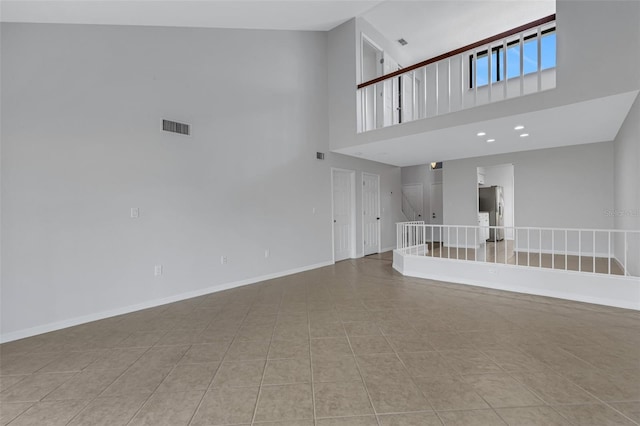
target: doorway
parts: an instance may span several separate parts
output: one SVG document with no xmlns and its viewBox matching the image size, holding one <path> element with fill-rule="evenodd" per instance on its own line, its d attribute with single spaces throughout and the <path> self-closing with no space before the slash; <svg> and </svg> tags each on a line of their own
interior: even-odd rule
<svg viewBox="0 0 640 426">
<path fill-rule="evenodd" d="M 431 183 L 430 200 L 430 210 L 431 210 L 428 221 L 430 224 L 441 225 L 443 224 L 443 196 L 442 183 Z M 442 227 L 434 230 L 431 237 L 431 241 L 435 243 L 437 242 L 442 243 L 443 240 L 442 235 Z"/>
<path fill-rule="evenodd" d="M 416 184 L 406 184 L 402 186 L 402 211 L 408 221 L 415 221 L 424 220 L 424 213 L 423 215 L 424 207 L 424 192 L 422 183 Z"/>
<path fill-rule="evenodd" d="M 350 258 L 355 258 L 355 170 L 332 169 L 332 208 L 333 248 L 334 262 Z"/>
<path fill-rule="evenodd" d="M 381 220 L 380 213 L 380 179 L 379 175 L 367 173 L 362 173 L 362 180 L 363 185 L 362 198 L 363 224 L 363 251 L 364 255 L 374 254 L 380 252 L 380 224 Z"/>
<path fill-rule="evenodd" d="M 364 82 L 374 79 L 383 75 L 384 71 L 384 51 L 376 45 L 363 34 L 362 36 L 361 55 L 361 81 Z M 362 126 L 364 130 L 371 130 L 377 128 L 382 127 L 384 112 L 382 105 L 382 93 L 380 85 L 371 85 L 363 90 L 363 99 L 365 107 Z"/>
<path fill-rule="evenodd" d="M 514 255 L 515 200 L 514 193 L 515 188 L 514 181 L 514 164 L 501 164 L 499 165 L 483 166 L 477 167 L 477 185 L 478 189 L 477 202 L 478 225 L 488 227 L 495 226 L 499 228 L 488 228 L 481 231 L 480 244 L 485 244 L 488 252 L 499 258 L 504 258 L 508 263 Z"/>
</svg>

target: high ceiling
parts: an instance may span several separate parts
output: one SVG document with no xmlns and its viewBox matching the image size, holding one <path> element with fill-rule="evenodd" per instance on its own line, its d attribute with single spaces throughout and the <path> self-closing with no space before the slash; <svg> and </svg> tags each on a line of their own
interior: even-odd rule
<svg viewBox="0 0 640 426">
<path fill-rule="evenodd" d="M 283 1 L 261 0 L 87 0 L 1 0 L 0 5 L 0 18 L 4 22 L 62 23 L 194 27 L 289 30 L 312 30 L 327 31 L 353 17 L 360 16 L 382 2 L 378 0 L 294 0 Z"/>
<path fill-rule="evenodd" d="M 412 64 L 461 47 L 555 13 L 555 0 L 467 0 L 463 1 L 395 0 L 388 0 L 381 3 L 362 15 L 374 27 L 387 39 L 393 41 L 403 38 L 409 43 L 405 46 L 399 47 Z"/>
</svg>

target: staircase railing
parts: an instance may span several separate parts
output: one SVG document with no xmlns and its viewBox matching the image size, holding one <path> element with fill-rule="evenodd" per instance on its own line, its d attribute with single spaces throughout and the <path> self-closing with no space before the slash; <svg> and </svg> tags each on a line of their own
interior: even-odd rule
<svg viewBox="0 0 640 426">
<path fill-rule="evenodd" d="M 402 211 L 404 215 L 408 221 L 416 221 L 421 219 L 421 216 L 413 206 L 410 201 L 406 195 L 403 190 L 402 195 Z"/>
</svg>

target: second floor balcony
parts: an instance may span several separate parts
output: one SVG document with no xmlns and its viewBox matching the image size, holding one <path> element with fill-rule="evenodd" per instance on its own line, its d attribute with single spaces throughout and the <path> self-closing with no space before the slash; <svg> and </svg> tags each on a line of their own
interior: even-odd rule
<svg viewBox="0 0 640 426">
<path fill-rule="evenodd" d="M 529 23 L 407 67 L 394 70 L 398 65 L 387 63 L 383 52 L 376 52 L 376 47 L 370 44 L 368 49 L 363 46 L 361 63 L 363 76 L 385 74 L 359 84 L 357 91 L 357 132 L 361 133 L 408 122 L 428 118 L 556 88 L 556 18 L 553 14 Z"/>
</svg>

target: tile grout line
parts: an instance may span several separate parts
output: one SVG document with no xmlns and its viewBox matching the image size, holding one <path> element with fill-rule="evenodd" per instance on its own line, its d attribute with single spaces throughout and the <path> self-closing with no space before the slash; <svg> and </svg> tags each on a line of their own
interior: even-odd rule
<svg viewBox="0 0 640 426">
<path fill-rule="evenodd" d="M 280 315 L 280 311 L 282 307 L 282 304 L 284 293 L 283 291 L 280 298 L 280 302 L 278 306 L 278 312 L 276 316 L 276 322 L 274 325 L 269 342 L 269 344 L 265 358 L 263 370 L 261 379 L 259 387 L 253 414 L 252 416 L 251 425 L 254 425 L 259 403 L 263 385 L 269 361 L 269 354 L 277 326 Z"/>
<path fill-rule="evenodd" d="M 200 400 L 192 414 L 187 424 L 190 425 L 192 424 L 193 420 L 199 411 L 206 396 L 219 372 L 225 357 L 235 341 L 238 335 L 240 327 L 246 319 L 251 309 L 248 309 L 238 327 L 234 336 L 221 357 L 220 362 L 216 371 L 211 379 Z M 215 320 L 221 313 L 217 311 Z M 257 405 L 257 399 L 256 402 Z"/>
<path fill-rule="evenodd" d="M 117 376 L 96 396 L 89 400 L 90 401 L 65 424 L 69 424 L 85 410 L 89 404 L 101 397 L 103 393 L 121 377 L 145 354 L 153 347 L 149 347 L 143 352 L 126 368 Z M 144 405 L 151 395 L 150 395 L 141 406 Z M 95 362 L 102 358 L 100 358 L 93 361 L 90 365 Z M 74 377 L 79 374 L 87 368 L 82 370 L 78 374 L 74 375 Z M 108 351 L 117 350 L 113 348 Z M 52 390 L 47 396 L 53 392 Z M 46 396 L 41 399 L 42 401 Z M 55 389 L 58 389 L 61 385 Z M 100 370 L 99 368 L 95 370 Z"/>
<path fill-rule="evenodd" d="M 433 412 L 441 423 L 443 425 L 445 424 L 439 413 L 438 413 L 430 400 L 424 393 L 416 383 L 413 376 L 409 372 L 404 361 L 400 357 L 396 349 L 389 341 L 386 334 L 381 330 L 380 330 L 384 338 L 387 343 L 392 349 L 394 354 L 401 364 L 407 375 L 413 384 L 423 397 L 426 401 L 431 407 Z M 439 357 L 441 355 L 438 353 Z M 418 331 L 414 329 L 416 332 Z"/>
<path fill-rule="evenodd" d="M 378 425 L 382 426 L 378 417 L 377 410 L 376 410 L 368 388 L 358 361 L 357 356 L 352 346 L 349 335 L 346 330 L 346 328 L 343 321 L 340 321 L 348 343 L 349 347 L 351 351 L 362 383 L 368 398 L 370 404 L 372 409 L 373 415 Z"/>
<path fill-rule="evenodd" d="M 311 382 L 312 397 L 313 421 L 314 426 L 318 425 L 317 424 L 316 404 L 315 399 L 315 387 L 313 369 L 313 357 L 311 349 L 311 341 L 312 337 L 311 332 L 311 318 L 308 310 L 307 312 L 308 330 L 309 335 L 308 339 L 309 349 L 310 378 Z"/>
</svg>

